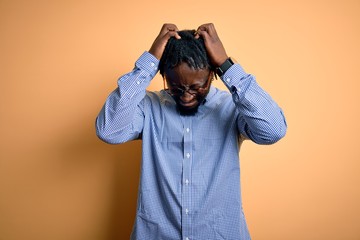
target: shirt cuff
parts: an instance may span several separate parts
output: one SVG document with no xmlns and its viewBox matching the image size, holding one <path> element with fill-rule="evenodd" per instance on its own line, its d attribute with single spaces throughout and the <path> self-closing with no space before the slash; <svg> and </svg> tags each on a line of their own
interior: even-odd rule
<svg viewBox="0 0 360 240">
<path fill-rule="evenodd" d="M 159 61 L 156 57 L 149 53 L 150 52 L 145 51 L 138 59 L 134 65 L 140 69 L 147 71 L 151 76 L 155 76 L 158 70 Z"/>
<path fill-rule="evenodd" d="M 243 98 L 252 78 L 250 77 L 251 75 L 245 72 L 243 68 L 237 63 L 236 63 L 227 70 L 221 78 L 225 85 L 226 85 L 230 92 L 233 96 L 234 100 L 236 103 L 240 101 Z"/>
<path fill-rule="evenodd" d="M 225 72 L 221 79 L 228 88 L 230 90 L 234 87 L 232 86 L 238 87 L 236 88 L 241 87 L 241 83 L 240 81 L 244 78 L 248 76 L 248 75 L 244 70 L 239 64 L 234 64 Z"/>
</svg>

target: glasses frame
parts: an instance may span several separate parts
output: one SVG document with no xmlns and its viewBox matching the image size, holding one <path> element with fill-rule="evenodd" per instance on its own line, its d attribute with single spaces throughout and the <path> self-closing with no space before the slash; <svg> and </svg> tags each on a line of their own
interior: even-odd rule
<svg viewBox="0 0 360 240">
<path fill-rule="evenodd" d="M 171 92 L 174 90 L 170 88 L 165 86 L 167 86 L 166 76 L 164 74 L 163 80 L 163 84 L 164 90 L 168 93 L 173 96 L 181 96 L 185 94 L 185 92 L 189 93 L 189 94 L 194 96 L 198 94 L 202 94 L 209 89 L 210 83 L 213 78 L 213 72 L 210 72 L 208 77 L 205 83 L 200 87 L 196 89 L 192 89 L 188 86 L 176 87 L 174 89 L 179 92 L 177 93 Z"/>
</svg>

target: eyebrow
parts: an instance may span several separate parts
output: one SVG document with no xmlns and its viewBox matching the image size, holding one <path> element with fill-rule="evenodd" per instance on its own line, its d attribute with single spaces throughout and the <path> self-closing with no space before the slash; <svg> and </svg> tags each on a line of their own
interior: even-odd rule
<svg viewBox="0 0 360 240">
<path fill-rule="evenodd" d="M 190 88 L 199 88 L 203 87 L 206 83 L 206 82 L 202 84 L 193 84 L 189 86 L 186 87 Z M 179 85 L 170 83 L 169 85 L 172 87 L 176 87 L 180 88 L 185 86 L 187 85 Z"/>
<path fill-rule="evenodd" d="M 209 75 L 209 77 L 202 83 L 195 83 L 189 86 L 185 85 L 178 85 L 175 83 L 174 85 L 174 81 L 170 81 L 170 80 L 166 75 L 165 73 L 164 78 L 165 79 L 166 79 L 168 86 L 169 87 L 176 87 L 181 88 L 182 86 L 182 88 L 186 87 L 191 88 L 200 88 L 205 86 L 208 82 L 211 75 Z M 203 79 L 198 79 L 198 81 L 203 81 Z"/>
</svg>

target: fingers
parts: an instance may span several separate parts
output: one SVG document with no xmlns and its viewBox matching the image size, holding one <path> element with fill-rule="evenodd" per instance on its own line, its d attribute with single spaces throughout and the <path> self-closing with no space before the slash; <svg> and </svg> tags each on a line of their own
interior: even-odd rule
<svg viewBox="0 0 360 240">
<path fill-rule="evenodd" d="M 178 31 L 178 29 L 176 25 L 174 24 L 168 23 L 164 23 L 166 24 L 163 24 L 161 31 L 161 32 L 166 31 L 166 32 L 169 31 Z"/>
<path fill-rule="evenodd" d="M 167 43 L 168 41 L 171 37 L 176 37 L 174 38 L 179 39 L 181 38 L 179 34 L 178 33 L 178 29 L 176 25 L 167 23 L 168 24 L 164 24 L 161 29 L 159 34 L 153 43 L 149 51 L 149 53 L 153 54 L 157 59 L 160 59 Z"/>
<path fill-rule="evenodd" d="M 215 29 L 215 27 L 213 23 L 205 23 L 207 24 L 203 24 L 198 27 L 198 31 L 205 31 L 210 33 L 211 32 L 216 32 Z"/>
<path fill-rule="evenodd" d="M 176 25 L 175 24 L 167 23 L 163 25 L 161 31 L 160 30 L 160 35 L 163 36 L 167 35 L 169 37 L 167 38 L 174 37 L 178 39 L 182 38 L 179 36 L 178 31 L 179 31 Z"/>
<path fill-rule="evenodd" d="M 227 55 L 224 46 L 223 46 L 221 41 L 218 36 L 217 32 L 216 32 L 214 24 L 210 23 L 206 23 L 199 26 L 195 34 L 195 38 L 200 38 L 200 37 L 204 39 L 206 49 L 212 62 L 215 66 L 219 66 L 227 59 Z"/>
<path fill-rule="evenodd" d="M 217 37 L 217 35 L 214 24 L 212 23 L 207 23 L 199 26 L 195 33 L 195 38 L 197 38 L 197 40 L 200 36 L 204 38 L 205 40 L 209 38 L 210 37 Z"/>
<path fill-rule="evenodd" d="M 177 39 L 181 39 L 181 37 L 178 33 L 177 31 L 168 31 L 168 33 L 167 33 L 170 39 L 170 37 L 175 37 Z"/>
</svg>

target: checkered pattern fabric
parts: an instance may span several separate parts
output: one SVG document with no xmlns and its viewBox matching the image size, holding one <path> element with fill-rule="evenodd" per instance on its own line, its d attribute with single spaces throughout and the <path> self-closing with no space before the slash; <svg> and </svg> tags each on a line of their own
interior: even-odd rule
<svg viewBox="0 0 360 240">
<path fill-rule="evenodd" d="M 175 101 L 165 91 L 153 92 L 145 91 L 158 70 L 158 59 L 146 52 L 137 60 L 134 70 L 118 79 L 118 87 L 110 94 L 96 120 L 96 128 L 99 138 L 111 144 L 117 144 L 136 139 L 142 139 L 142 153 L 141 174 L 138 197 L 137 212 L 131 239 L 144 240 L 168 240 L 172 239 L 195 240 L 248 240 L 250 237 L 242 209 L 240 182 L 239 150 L 243 139 L 250 139 L 259 144 L 271 144 L 283 137 L 287 128 L 283 112 L 272 99 L 256 82 L 253 76 L 246 73 L 239 64 L 233 65 L 221 78 L 230 91 L 225 91 L 212 87 L 204 102 L 194 116 L 183 116 L 178 113 Z"/>
</svg>

